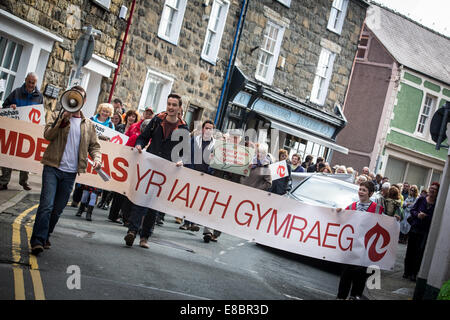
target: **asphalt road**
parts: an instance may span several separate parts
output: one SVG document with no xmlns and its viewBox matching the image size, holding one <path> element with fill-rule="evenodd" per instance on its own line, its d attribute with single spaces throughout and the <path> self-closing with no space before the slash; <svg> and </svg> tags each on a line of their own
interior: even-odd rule
<svg viewBox="0 0 450 320">
<path fill-rule="evenodd" d="M 0 300 L 166 300 L 335 300 L 341 267 L 337 264 L 301 256 L 252 243 L 223 233 L 218 242 L 203 243 L 202 229 L 198 232 L 180 230 L 173 217 L 167 215 L 164 226 L 156 226 L 150 241 L 150 249 L 139 248 L 137 238 L 132 248 L 126 247 L 123 239 L 127 230 L 124 226 L 107 221 L 107 211 L 95 208 L 92 222 L 75 216 L 76 209 L 69 207 L 65 209 L 51 238 L 52 248 L 45 251 L 36 258 L 30 254 L 29 241 L 38 203 L 39 194 L 29 194 L 13 206 L 2 210 L 0 217 Z M 405 248 L 401 246 L 395 272 L 384 273 L 382 277 L 383 290 L 366 290 L 365 295 L 370 299 L 408 299 L 413 285 L 397 279 L 402 271 L 402 252 Z"/>
</svg>

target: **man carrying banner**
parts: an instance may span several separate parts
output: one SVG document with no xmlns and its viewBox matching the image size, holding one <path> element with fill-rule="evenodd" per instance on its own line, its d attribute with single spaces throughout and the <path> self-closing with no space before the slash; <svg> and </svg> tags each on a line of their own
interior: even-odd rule
<svg viewBox="0 0 450 320">
<path fill-rule="evenodd" d="M 169 94 L 167 101 L 167 107 L 166 111 L 154 116 L 143 132 L 138 137 L 135 146 L 139 153 L 142 153 L 142 149 L 152 140 L 147 149 L 148 152 L 170 161 L 177 162 L 177 166 L 182 166 L 182 159 L 172 159 L 172 150 L 179 142 L 171 140 L 172 134 L 175 130 L 186 130 L 188 136 L 188 128 L 184 120 L 180 117 L 179 113 L 182 108 L 182 101 L 180 96 L 176 94 Z M 127 246 L 132 246 L 142 221 L 145 215 L 151 215 L 152 219 L 151 228 L 156 223 L 157 212 L 154 209 L 133 205 L 131 210 L 131 214 L 129 220 L 129 228 L 127 234 L 124 238 Z M 141 234 L 140 246 L 148 249 L 147 238 Z"/>
<path fill-rule="evenodd" d="M 3 104 L 3 108 L 10 108 L 15 109 L 19 107 L 34 105 L 43 104 L 43 97 L 42 93 L 38 90 L 36 86 L 38 78 L 35 72 L 29 72 L 25 79 L 25 83 L 20 87 L 13 90 L 5 100 Z M 2 167 L 2 175 L 0 178 L 0 190 L 7 190 L 7 184 L 10 182 L 12 170 L 13 169 L 9 168 Z M 20 171 L 19 182 L 23 189 L 27 191 L 31 190 L 31 188 L 28 184 L 28 171 Z"/>
<path fill-rule="evenodd" d="M 30 242 L 33 254 L 37 255 L 45 248 L 50 249 L 49 236 L 53 231 L 63 210 L 67 203 L 76 178 L 77 173 L 85 173 L 87 166 L 88 153 L 94 161 L 94 169 L 101 169 L 101 159 L 100 146 L 94 125 L 79 110 L 75 112 L 66 111 L 58 118 L 58 111 L 49 113 L 44 131 L 44 138 L 50 141 L 41 161 L 44 166 L 42 176 L 42 187 L 39 206 L 37 212 Z M 78 91 L 83 97 L 86 103 L 86 92 L 81 86 L 75 86 L 71 90 Z"/>
</svg>

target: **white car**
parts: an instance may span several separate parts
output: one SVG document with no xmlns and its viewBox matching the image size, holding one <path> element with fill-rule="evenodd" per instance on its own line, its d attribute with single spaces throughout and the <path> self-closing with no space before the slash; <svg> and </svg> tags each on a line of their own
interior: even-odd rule
<svg viewBox="0 0 450 320">
<path fill-rule="evenodd" d="M 313 174 L 308 177 L 306 177 L 295 187 L 287 194 L 287 196 L 296 200 L 308 204 L 336 208 L 345 208 L 352 203 L 359 200 L 358 193 L 359 187 L 356 185 L 327 175 L 319 174 Z"/>
</svg>

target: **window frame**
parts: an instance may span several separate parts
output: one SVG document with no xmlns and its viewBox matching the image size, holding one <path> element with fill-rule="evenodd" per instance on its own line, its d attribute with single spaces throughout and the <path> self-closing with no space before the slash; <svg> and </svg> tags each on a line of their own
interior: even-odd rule
<svg viewBox="0 0 450 320">
<path fill-rule="evenodd" d="M 3 73 L 6 74 L 5 83 L 5 90 L 0 93 L 0 103 L 2 104 L 12 91 L 15 90 L 14 84 L 16 81 L 18 74 L 19 66 L 25 46 L 21 43 L 5 36 L 1 35 L 0 34 L 0 38 L 3 38 L 5 41 L 5 46 L 3 50 L 3 55 L 0 59 L 0 77 Z M 6 57 L 11 50 L 11 46 L 14 46 L 11 56 L 10 62 L 8 67 L 3 67 Z M 13 70 L 15 65 L 15 71 Z"/>
<path fill-rule="evenodd" d="M 325 104 L 328 94 L 329 84 L 331 80 L 334 64 L 335 59 L 337 54 L 327 49 L 322 47 L 315 73 L 314 78 L 312 90 L 311 89 L 310 101 L 318 105 L 322 106 Z M 326 66 L 325 76 L 323 76 L 319 73 L 320 71 L 320 64 L 324 59 L 323 54 L 328 54 L 328 60 Z M 319 82 L 319 87 L 316 86 L 317 82 L 316 81 L 317 77 L 320 77 L 322 81 Z"/>
<path fill-rule="evenodd" d="M 216 65 L 221 42 L 225 26 L 229 8 L 230 4 L 228 0 L 214 0 L 211 11 L 203 45 L 202 49 L 201 58 L 206 61 L 214 65 Z M 215 31 L 215 38 L 213 42 L 211 42 L 209 55 L 204 52 L 207 48 L 209 35 Z M 212 20 L 212 15 L 215 11 L 215 7 L 219 5 L 223 7 L 222 11 L 216 19 Z M 216 30 L 212 31 L 212 26 L 218 18 L 218 24 Z"/>
<path fill-rule="evenodd" d="M 341 35 L 347 12 L 348 4 L 349 0 L 333 0 L 333 2 L 331 6 L 329 20 L 328 19 L 327 29 L 339 35 Z M 339 9 L 337 6 L 337 2 L 340 2 L 338 1 L 342 1 L 342 5 Z M 342 13 L 339 15 L 338 17 L 338 13 Z"/>
<path fill-rule="evenodd" d="M 278 24 L 272 20 L 268 20 L 265 27 L 263 35 L 263 42 L 258 50 L 259 54 L 257 60 L 255 75 L 255 79 L 256 79 L 268 85 L 272 85 L 277 64 L 281 50 L 281 46 L 285 30 L 285 27 Z M 266 37 L 270 36 L 267 34 L 269 26 L 276 28 L 278 31 L 277 37 L 274 46 L 274 50 L 275 51 L 271 52 L 262 47 L 266 44 Z M 261 58 L 263 54 L 268 54 L 272 56 L 272 58 L 267 66 L 267 70 L 265 76 L 258 74 L 260 63 L 261 65 Z"/>
<path fill-rule="evenodd" d="M 291 0 L 277 0 L 278 2 L 289 8 L 290 8 L 291 2 Z"/>
<path fill-rule="evenodd" d="M 161 93 L 156 106 L 151 106 L 155 114 L 165 111 L 167 106 L 167 97 L 170 93 L 175 79 L 174 77 L 163 74 L 152 69 L 148 68 L 147 71 L 145 80 L 144 84 L 142 88 L 140 100 L 138 106 L 138 111 L 143 111 L 147 107 L 146 103 L 148 96 L 150 84 L 150 80 L 155 78 L 161 82 L 163 86 L 162 85 Z"/>
<path fill-rule="evenodd" d="M 166 41 L 175 45 L 178 45 L 178 42 L 182 24 L 183 23 L 187 0 L 174 0 L 179 2 L 179 8 L 173 7 L 167 3 L 173 0 L 165 0 L 164 6 L 161 15 L 158 31 L 158 37 Z M 166 15 L 168 10 L 176 10 L 176 17 L 174 18 L 175 22 L 174 21 L 171 31 L 170 29 L 171 33 L 168 37 L 166 34 L 167 32 L 168 20 L 163 19 Z"/>
<path fill-rule="evenodd" d="M 431 140 L 431 135 L 429 131 L 430 126 L 433 114 L 434 114 L 438 107 L 438 97 L 431 94 L 427 92 L 424 92 L 424 96 L 422 104 L 420 109 L 418 118 L 416 124 L 414 134 L 418 137 L 425 139 L 428 141 Z M 422 125 L 423 127 L 423 131 L 421 132 L 418 131 L 419 127 L 421 124 L 421 119 L 424 114 L 423 112 L 424 112 L 425 107 L 429 107 L 429 113 L 425 116 L 427 117 L 426 122 Z M 431 100 L 435 102 L 434 103 L 431 107 L 426 104 L 427 102 L 427 98 L 431 98 Z"/>
</svg>

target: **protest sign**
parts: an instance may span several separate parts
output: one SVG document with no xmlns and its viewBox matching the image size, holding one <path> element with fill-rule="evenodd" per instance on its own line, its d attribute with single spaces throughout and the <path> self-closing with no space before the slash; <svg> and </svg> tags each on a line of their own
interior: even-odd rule
<svg viewBox="0 0 450 320">
<path fill-rule="evenodd" d="M 277 162 L 269 165 L 269 167 L 271 174 L 272 181 L 274 181 L 289 176 L 286 160 L 282 160 L 284 161 Z"/>
<path fill-rule="evenodd" d="M 0 109 L 0 117 L 6 117 L 24 121 L 42 125 L 45 125 L 45 112 L 44 108 L 42 104 L 36 105 L 16 107 L 16 109 L 8 108 L 4 108 Z"/>
<path fill-rule="evenodd" d="M 215 143 L 212 157 L 210 161 L 210 167 L 217 169 L 245 176 L 249 176 L 250 172 L 250 168 L 251 162 L 254 156 L 254 149 L 246 147 L 240 144 L 229 142 L 225 142 L 218 139 Z"/>
<path fill-rule="evenodd" d="M 86 173 L 79 176 L 76 181 L 84 184 L 124 194 L 135 204 L 161 211 L 174 216 L 181 216 L 190 221 L 213 228 L 237 237 L 291 252 L 319 259 L 341 263 L 365 266 L 377 266 L 382 269 L 392 270 L 395 263 L 399 229 L 399 223 L 391 216 L 344 210 L 338 213 L 335 209 L 304 204 L 292 199 L 228 181 L 183 167 L 177 167 L 174 163 L 146 152 L 140 153 L 130 147 L 100 141 L 102 154 L 102 170 L 112 179 L 106 183 L 89 165 Z M 43 137 L 43 127 L 17 120 L 0 118 L 0 166 L 35 172 L 39 172 L 43 169 L 40 160 L 48 142 Z"/>
<path fill-rule="evenodd" d="M 110 138 L 109 142 L 116 143 L 116 144 L 125 145 L 129 138 L 129 137 L 114 130 L 108 127 L 92 121 L 95 127 L 98 136 L 102 135 L 103 136 Z"/>
</svg>

